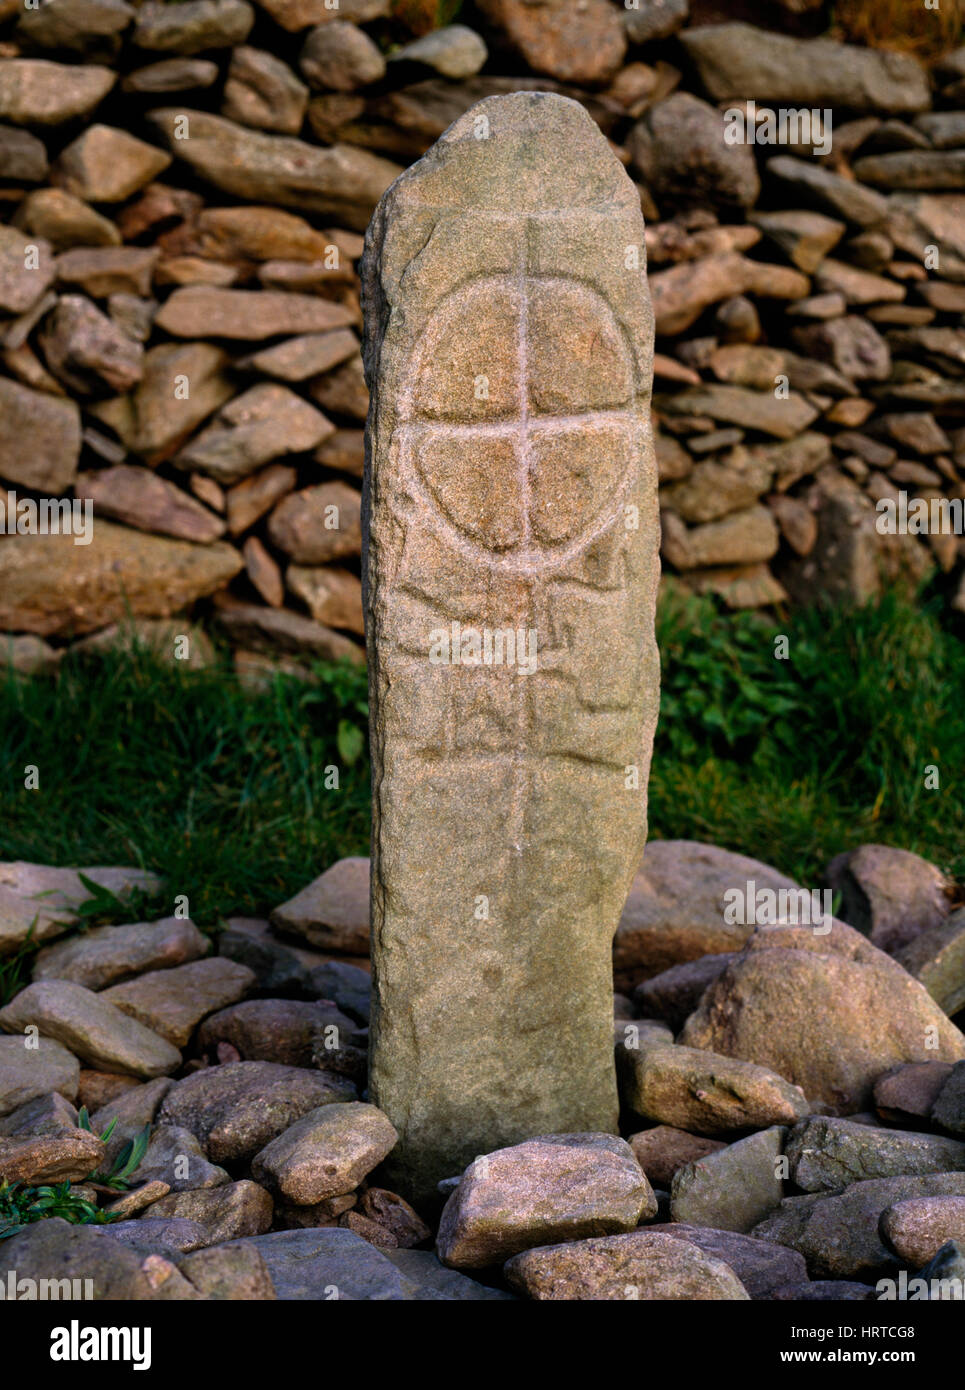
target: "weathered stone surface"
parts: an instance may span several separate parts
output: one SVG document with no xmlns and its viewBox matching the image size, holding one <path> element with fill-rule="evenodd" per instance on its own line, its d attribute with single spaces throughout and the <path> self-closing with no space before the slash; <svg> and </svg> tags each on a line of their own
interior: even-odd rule
<svg viewBox="0 0 965 1390">
<path fill-rule="evenodd" d="M 875 1109 L 887 1123 L 907 1125 L 916 1128 L 929 1119 L 933 1105 L 952 1070 L 952 1063 L 930 1062 L 899 1064 L 875 1079 L 873 1091 Z"/>
<path fill-rule="evenodd" d="M 145 1181 L 162 1181 L 174 1192 L 219 1186 L 229 1181 L 229 1175 L 224 1169 L 208 1161 L 196 1137 L 188 1130 L 174 1125 L 167 1124 L 156 1127 L 137 1172 L 139 1178 Z"/>
<path fill-rule="evenodd" d="M 31 239 L 14 227 L 0 226 L 0 311 L 16 315 L 29 310 L 41 297 L 53 281 L 56 269 L 51 246 L 42 239 Z"/>
<path fill-rule="evenodd" d="M 163 343 L 145 352 L 142 379 L 133 394 L 123 402 L 125 409 L 124 427 L 119 429 L 132 451 L 140 455 L 152 466 L 169 456 L 186 437 L 209 415 L 233 396 L 236 389 L 223 370 L 229 360 L 224 352 L 207 342 Z M 185 379 L 191 385 L 186 399 L 183 387 Z"/>
<path fill-rule="evenodd" d="M 198 545 L 137 532 L 106 521 L 96 521 L 96 544 L 76 546 L 70 534 L 8 537 L 0 548 L 0 628 L 33 632 L 45 635 L 92 632 L 129 614 L 167 616 L 227 583 L 243 567 L 240 555 L 227 544 Z"/>
<path fill-rule="evenodd" d="M 67 980 L 45 980 L 33 983 L 19 993 L 0 1012 L 0 1028 L 9 1033 L 20 1032 L 34 1024 L 42 1035 L 63 1043 L 84 1061 L 95 1067 L 147 1077 L 161 1076 L 174 1070 L 180 1063 L 180 1053 L 161 1037 L 133 1019 L 127 1017 L 102 997 Z"/>
<path fill-rule="evenodd" d="M 187 286 L 176 290 L 164 304 L 155 319 L 156 324 L 177 337 L 195 337 L 203 335 L 233 339 L 253 339 L 285 334 L 326 331 L 353 322 L 354 314 L 344 307 L 313 296 L 274 291 L 245 291 L 206 286 Z"/>
<path fill-rule="evenodd" d="M 330 0 L 256 0 L 260 7 L 268 13 L 274 21 L 285 29 L 293 32 L 315 25 L 324 24 L 340 18 L 362 23 L 385 17 L 389 14 L 389 0 L 339 0 L 338 8 L 333 8 Z"/>
<path fill-rule="evenodd" d="M 945 919 L 919 933 L 908 944 L 895 951 L 895 957 L 906 970 L 921 982 L 946 1014 L 953 1016 L 965 1007 L 965 910 L 958 909 Z"/>
<path fill-rule="evenodd" d="M 408 1249 L 385 1249 L 383 1253 L 396 1267 L 403 1276 L 415 1284 L 417 1290 L 408 1296 L 419 1301 L 516 1301 L 515 1295 L 500 1289 L 490 1287 L 444 1266 L 431 1251 Z"/>
<path fill-rule="evenodd" d="M 531 69 L 568 82 L 598 84 L 612 77 L 621 64 L 627 48 L 620 12 L 604 0 L 586 0 L 576 10 L 565 0 L 548 0 L 536 7 L 523 0 L 478 0 L 477 8 L 500 32 Z"/>
<path fill-rule="evenodd" d="M 0 118 L 19 124 L 55 125 L 90 113 L 101 101 L 116 81 L 116 74 L 106 67 L 89 65 L 79 66 L 62 64 L 43 59 L 0 59 Z"/>
<path fill-rule="evenodd" d="M 608 1134 L 546 1135 L 478 1158 L 466 1169 L 443 1211 L 437 1238 L 437 1253 L 444 1264 L 458 1268 L 482 1268 L 499 1262 L 523 1250 L 561 1240 L 572 1240 L 630 1230 L 657 1211 L 656 1199 L 628 1144 Z"/>
<path fill-rule="evenodd" d="M 236 1050 L 242 1060 L 264 1060 L 297 1067 L 312 1067 L 312 1053 L 316 1036 L 332 1026 L 347 1037 L 355 1033 L 356 1024 L 332 1005 L 316 1001 L 281 999 L 253 999 L 223 1009 L 203 1021 L 198 1036 L 199 1051 L 214 1052 L 220 1042 L 227 1042 Z"/>
<path fill-rule="evenodd" d="M 380 49 L 365 31 L 349 21 L 338 19 L 330 23 L 318 26 L 308 36 L 302 49 L 299 62 L 303 73 L 313 87 L 330 90 L 346 92 L 380 81 L 386 70 L 385 60 Z"/>
<path fill-rule="evenodd" d="M 617 989 L 627 989 L 674 966 L 712 954 L 729 953 L 741 949 L 752 930 L 751 925 L 725 920 L 726 892 L 754 883 L 755 889 L 797 896 L 805 892 L 792 880 L 755 859 L 695 841 L 652 841 L 647 847 L 641 867 L 631 885 L 613 947 L 614 978 Z"/>
<path fill-rule="evenodd" d="M 244 1237 L 261 1235 L 271 1227 L 273 1204 L 269 1193 L 255 1182 L 243 1180 L 217 1186 L 187 1190 L 163 1196 L 150 1207 L 151 1219 L 183 1219 L 196 1222 L 204 1228 L 210 1245 Z"/>
<path fill-rule="evenodd" d="M 676 1032 L 681 1029 L 689 1016 L 696 1008 L 703 994 L 732 958 L 732 953 L 706 955 L 670 968 L 644 982 L 634 990 L 633 1000 L 641 1016 L 662 1020 Z"/>
<path fill-rule="evenodd" d="M 488 50 L 482 38 L 473 30 L 462 24 L 452 24 L 422 35 L 390 54 L 390 62 L 419 64 L 432 69 L 442 77 L 458 80 L 474 76 L 487 60 Z"/>
<path fill-rule="evenodd" d="M 932 1108 L 931 1116 L 933 1123 L 953 1134 L 965 1136 L 965 1064 L 959 1060 L 954 1067 L 940 1090 Z"/>
<path fill-rule="evenodd" d="M 118 1220 L 126 1220 L 139 1214 L 170 1191 L 169 1184 L 159 1180 L 153 1180 L 140 1186 L 109 1203 L 103 1208 Z"/>
<path fill-rule="evenodd" d="M 73 195 L 89 201 L 114 203 L 124 201 L 166 169 L 171 162 L 171 156 L 122 130 L 95 123 L 62 151 L 54 170 L 56 182 Z"/>
<path fill-rule="evenodd" d="M 157 94 L 209 87 L 218 80 L 220 73 L 217 64 L 206 59 L 172 58 L 149 64 L 130 73 L 124 79 L 122 85 L 124 91 Z"/>
<path fill-rule="evenodd" d="M 776 210 L 752 214 L 754 223 L 785 252 L 794 265 L 807 274 L 813 273 L 827 254 L 836 246 L 847 229 L 845 223 L 817 212 L 789 210 Z"/>
<path fill-rule="evenodd" d="M 747 100 L 809 106 L 840 105 L 855 111 L 913 112 L 924 111 L 931 105 L 928 79 L 924 67 L 910 55 L 843 44 L 828 39 L 798 40 L 741 22 L 692 28 L 683 32 L 680 39 L 697 68 L 702 81 L 714 101 Z"/>
<path fill-rule="evenodd" d="M 901 1260 L 917 1267 L 930 1261 L 948 1241 L 955 1241 L 965 1248 L 965 1196 L 937 1196 L 912 1198 L 897 1202 L 882 1213 L 879 1230 L 886 1243 L 892 1247 Z"/>
<path fill-rule="evenodd" d="M 339 861 L 290 900 L 272 911 L 271 921 L 279 930 L 301 936 L 317 947 L 352 954 L 367 954 L 369 949 L 369 894 L 370 860 L 364 857 L 354 857 Z"/>
<path fill-rule="evenodd" d="M 863 228 L 876 226 L 885 220 L 889 211 L 889 201 L 881 194 L 817 164 L 788 155 L 779 155 L 768 161 L 768 175 L 778 179 L 787 191 L 803 201 L 815 204 L 826 213 Z"/>
<path fill-rule="evenodd" d="M 307 452 L 335 430 L 323 414 L 287 387 L 264 382 L 233 398 L 219 413 L 214 422 L 199 434 L 174 460 L 178 468 L 200 471 L 224 485 L 238 481 L 272 459 L 290 453 Z"/>
<path fill-rule="evenodd" d="M 790 1283 L 807 1283 L 807 1272 L 805 1262 L 800 1254 L 779 1244 L 734 1231 L 699 1226 L 681 1221 L 666 1225 L 653 1226 L 649 1229 L 655 1234 L 672 1236 L 694 1245 L 706 1255 L 722 1261 L 732 1269 L 752 1299 L 767 1299 L 773 1297 L 778 1289 Z"/>
<path fill-rule="evenodd" d="M 0 438 L 0 477 L 11 484 L 18 484 L 47 495 L 60 495 L 71 485 L 75 476 L 81 447 L 80 416 L 76 403 L 35 390 L 5 378 L 0 378 L 0 410 L 4 423 Z"/>
<path fill-rule="evenodd" d="M 965 1173 L 948 1173 L 884 1178 L 852 1183 L 842 1192 L 833 1195 L 815 1194 L 785 1198 L 776 1212 L 754 1228 L 754 1236 L 794 1248 L 804 1256 L 812 1279 L 868 1278 L 881 1273 L 894 1275 L 895 1259 L 882 1242 L 878 1224 L 885 1209 L 910 1198 L 965 1196 Z"/>
<path fill-rule="evenodd" d="M 33 980 L 55 978 L 69 980 L 95 992 L 141 971 L 180 965 L 203 956 L 208 951 L 208 943 L 191 921 L 169 917 L 159 921 L 97 928 L 58 944 L 43 948 L 36 957 L 33 969 Z"/>
<path fill-rule="evenodd" d="M 899 1061 L 956 1061 L 965 1057 L 965 1038 L 945 1017 L 920 985 L 891 959 L 850 928 L 836 921 L 828 934 L 818 935 L 805 926 L 778 926 L 756 931 L 740 954 L 711 985 L 681 1034 L 683 1044 L 716 1049 L 773 1068 L 837 1113 L 852 1113 L 867 1106 L 875 1078 Z"/>
<path fill-rule="evenodd" d="M 351 1231 L 337 1228 L 280 1231 L 249 1238 L 242 1244 L 258 1251 L 267 1266 L 279 1299 L 317 1302 L 331 1299 L 333 1288 L 339 1300 L 368 1301 L 407 1301 L 417 1297 L 417 1285 L 389 1259 L 366 1240 Z M 227 1244 L 221 1250 L 230 1251 L 237 1247 Z"/>
<path fill-rule="evenodd" d="M 158 249 L 151 247 L 108 247 L 78 248 L 66 252 L 59 257 L 56 264 L 57 280 L 63 284 L 76 285 L 94 298 L 105 298 L 116 293 L 144 296 L 150 295 L 153 270 L 159 255 Z"/>
<path fill-rule="evenodd" d="M 254 127 L 285 134 L 297 134 L 301 128 L 308 102 L 308 88 L 299 80 L 288 66 L 272 53 L 241 45 L 233 49 L 225 86 L 222 112 L 225 117 Z"/>
<path fill-rule="evenodd" d="M 142 373 L 143 349 L 83 295 L 61 295 L 45 322 L 41 342 L 46 361 L 54 375 L 72 391 L 83 396 L 108 388 L 115 391 L 124 391 L 138 383 Z"/>
<path fill-rule="evenodd" d="M 105 1153 L 105 1146 L 96 1135 L 76 1129 L 62 1129 L 55 1133 L 26 1135 L 0 1139 L 0 1181 L 33 1185 L 83 1180 L 97 1168 Z"/>
<path fill-rule="evenodd" d="M 127 1141 L 141 1133 L 145 1127 L 153 1124 L 161 1102 L 173 1084 L 166 1075 L 136 1085 L 116 1094 L 93 1114 L 91 1123 L 96 1132 L 104 1132 L 113 1122 L 114 1126 L 108 1141 L 108 1159 L 113 1161 Z"/>
<path fill-rule="evenodd" d="M 7 178 L 28 183 L 38 183 L 46 177 L 49 168 L 46 148 L 40 139 L 26 130 L 3 124 L 0 128 L 0 164 Z"/>
<path fill-rule="evenodd" d="M 721 112 L 688 93 L 679 92 L 651 107 L 630 134 L 628 144 L 634 163 L 651 193 L 657 200 L 680 201 L 689 204 L 699 200 L 726 206 L 751 207 L 756 201 L 761 188 L 753 151 L 749 145 L 730 146 L 725 140 L 725 123 Z"/>
<path fill-rule="evenodd" d="M 753 261 L 733 252 L 721 252 L 693 262 L 687 261 L 656 272 L 650 279 L 657 335 L 672 335 L 684 331 L 712 304 L 744 294 L 787 300 L 802 299 L 809 293 L 810 281 L 796 269 Z"/>
<path fill-rule="evenodd" d="M 155 0 L 148 0 L 138 9 L 133 41 L 140 48 L 155 51 L 166 51 L 188 56 L 202 51 L 241 44 L 246 39 L 254 21 L 254 10 L 247 0 L 185 0 L 174 6 Z"/>
<path fill-rule="evenodd" d="M 921 933 L 940 925 L 948 915 L 951 907 L 952 884 L 937 867 L 916 854 L 889 846 L 869 844 L 835 857 L 827 869 L 827 884 L 843 896 L 838 916 L 884 951 L 894 955 Z"/>
<path fill-rule="evenodd" d="M 208 1157 L 215 1163 L 249 1158 L 303 1116 L 323 1105 L 355 1100 L 355 1087 L 333 1075 L 258 1061 L 241 1061 L 197 1072 L 176 1083 L 165 1097 L 158 1116 L 160 1124 L 172 1124 L 190 1130 L 205 1147 Z"/>
<path fill-rule="evenodd" d="M 17 27 L 17 36 L 40 48 L 66 49 L 85 54 L 95 53 L 113 57 L 120 45 L 120 35 L 129 25 L 134 15 L 132 7 L 123 0 L 47 0 L 37 8 L 28 8 L 21 12 Z"/>
<path fill-rule="evenodd" d="M 77 1281 L 70 1287 L 83 1291 L 85 1279 L 92 1281 L 94 1300 L 112 1301 L 194 1300 L 199 1295 L 166 1257 L 142 1249 L 126 1248 L 109 1228 L 87 1225 L 74 1225 L 56 1217 L 30 1224 L 24 1231 L 0 1243 L 0 1275 L 5 1285 L 10 1274 L 17 1279 Z"/>
<path fill-rule="evenodd" d="M 234 643 L 268 653 L 289 652 L 312 655 L 331 661 L 346 659 L 358 665 L 366 663 L 364 649 L 353 640 L 297 612 L 254 604 L 234 603 L 217 611 L 218 624 L 230 635 Z"/>
<path fill-rule="evenodd" d="M 148 651 L 161 661 L 171 664 L 177 663 L 179 668 L 202 669 L 215 664 L 215 651 L 210 639 L 201 627 L 181 619 L 138 619 L 134 618 L 108 626 L 74 644 L 74 649 L 89 653 L 125 652 Z"/>
<path fill-rule="evenodd" d="M 661 505 L 677 513 L 684 521 L 701 523 L 719 519 L 726 515 L 752 507 L 769 486 L 771 474 L 764 460 L 739 445 L 718 459 L 704 460 L 695 465 L 689 477 L 661 490 Z"/>
<path fill-rule="evenodd" d="M 857 1181 L 911 1174 L 942 1173 L 965 1170 L 965 1144 L 941 1136 L 883 1129 L 835 1117 L 813 1116 L 795 1126 L 788 1138 L 785 1151 L 789 1164 L 789 1176 L 797 1186 L 808 1192 L 837 1190 Z"/>
<path fill-rule="evenodd" d="M 361 584 L 354 574 L 335 566 L 309 567 L 291 564 L 286 571 L 285 581 L 289 591 L 304 602 L 314 620 L 338 628 L 343 628 L 360 635 L 364 633 Z"/>
<path fill-rule="evenodd" d="M 77 1129 L 78 1112 L 73 1104 L 55 1091 L 49 1091 L 19 1106 L 0 1121 L 0 1135 L 6 1138 L 22 1135 L 34 1136 L 55 1134 L 65 1131 L 72 1133 Z"/>
<path fill-rule="evenodd" d="M 357 490 L 341 482 L 331 482 L 298 491 L 283 499 L 272 513 L 269 523 L 269 534 L 274 544 L 296 562 L 302 564 L 323 564 L 346 556 L 360 554 L 362 539 L 362 498 Z"/>
<path fill-rule="evenodd" d="M 623 1045 L 616 1049 L 625 1101 L 636 1113 L 655 1122 L 713 1136 L 790 1123 L 808 1112 L 809 1106 L 802 1090 L 767 1068 L 742 1062 L 703 1049 L 649 1042 L 641 1036 L 638 1046 Z"/>
<path fill-rule="evenodd" d="M 197 960 L 167 969 L 152 971 L 104 990 L 102 996 L 122 1012 L 159 1034 L 177 1047 L 185 1047 L 198 1023 L 208 1014 L 236 1002 L 255 984 L 256 976 L 247 967 L 220 957 L 205 960 Z"/>
<path fill-rule="evenodd" d="M 783 1182 L 777 1172 L 785 1131 L 779 1127 L 772 1127 L 728 1145 L 677 1170 L 671 1185 L 671 1216 L 673 1221 L 737 1232 L 748 1232 L 778 1205 L 784 1194 Z"/>
<path fill-rule="evenodd" d="M 724 1142 L 696 1135 L 668 1125 L 660 1124 L 631 1136 L 629 1142 L 636 1158 L 654 1187 L 669 1190 L 674 1175 L 677 1170 L 725 1147 Z"/>
<path fill-rule="evenodd" d="M 126 1247 L 143 1254 L 147 1250 L 159 1247 L 167 1253 L 192 1251 L 203 1247 L 208 1243 L 205 1228 L 199 1223 L 183 1218 L 156 1218 L 148 1216 L 111 1223 L 109 1230 L 103 1226 L 95 1226 L 91 1228 L 101 1238 Z"/>
<path fill-rule="evenodd" d="M 254 1156 L 251 1167 L 254 1176 L 286 1201 L 298 1205 L 312 1205 L 326 1199 L 353 1191 L 368 1174 L 390 1152 L 398 1137 L 395 1128 L 377 1107 L 356 1102 L 324 1105 L 302 1117 Z"/>
<path fill-rule="evenodd" d="M 27 1046 L 31 1038 L 15 1036 L 0 1036 L 0 1115 L 7 1115 L 36 1098 L 55 1092 L 70 1101 L 77 1099 L 80 1071 L 78 1060 L 65 1046 L 50 1038 L 42 1036 L 33 1040 L 35 1045 Z"/>
<path fill-rule="evenodd" d="M 241 197 L 335 216 L 346 225 L 363 231 L 381 194 L 400 172 L 399 166 L 359 148 L 340 144 L 324 148 L 289 137 L 260 133 L 208 113 L 171 108 L 153 112 L 151 118 L 171 144 L 171 149 L 218 189 Z M 191 137 L 183 141 L 176 138 L 177 121 L 187 115 Z"/>
<path fill-rule="evenodd" d="M 644 1230 L 529 1250 L 509 1260 L 504 1270 L 509 1283 L 535 1300 L 609 1300 L 674 1301 L 747 1300 L 750 1296 L 728 1263 L 704 1252 L 694 1243 L 657 1231 Z"/>
<path fill-rule="evenodd" d="M 241 481 L 230 489 L 224 498 L 229 531 L 236 536 L 244 532 L 283 497 L 293 490 L 297 479 L 297 471 L 286 465 L 274 464 Z"/>
<path fill-rule="evenodd" d="M 300 381 L 328 371 L 356 353 L 358 349 L 358 341 L 349 329 L 336 329 L 332 331 L 292 338 L 254 354 L 242 364 L 262 373 L 286 381 Z"/>
<path fill-rule="evenodd" d="M 626 244 L 645 246 L 638 194 L 581 107 L 552 95 L 525 93 L 481 102 L 396 183 L 372 221 L 362 273 L 367 320 L 366 371 L 379 396 L 371 414 L 367 576 L 374 700 L 371 719 L 375 800 L 373 935 L 377 942 L 372 1097 L 401 1128 L 394 1183 L 404 1195 L 430 1188 L 481 1150 L 543 1132 L 614 1128 L 609 939 L 642 848 L 646 776 L 657 700 L 656 654 L 651 631 L 656 579 L 655 465 L 648 428 L 653 325 L 642 276 L 624 271 Z M 519 666 L 471 670 L 428 662 L 433 633 L 452 616 L 481 629 L 530 628 L 552 651 L 553 684 Z M 447 857 L 445 876 L 427 874 L 427 861 L 397 852 L 413 833 Z M 467 949 L 466 924 L 481 893 L 489 900 L 484 942 Z M 626 763 L 638 767 L 640 791 L 625 791 Z M 625 505 L 638 507 L 639 530 L 623 526 Z M 452 1011 L 451 1000 L 472 994 L 473 1011 Z M 500 1093 L 498 1109 L 479 1101 L 482 1075 L 487 1094 Z M 404 1060 L 419 1038 L 419 1076 Z M 475 121 L 488 121 L 491 139 L 474 138 Z M 560 886 L 548 908 L 544 887 L 549 877 Z M 480 372 L 489 379 L 486 399 L 475 390 Z"/>
<path fill-rule="evenodd" d="M 258 1250 L 245 1241 L 234 1245 L 211 1247 L 183 1255 L 177 1262 L 180 1270 L 193 1287 L 208 1300 L 255 1301 L 274 1300 L 277 1296 L 267 1265 Z"/>
<path fill-rule="evenodd" d="M 141 530 L 205 544 L 216 539 L 226 531 L 224 522 L 191 496 L 146 468 L 124 464 L 79 475 L 75 482 L 75 497 L 92 499 L 95 512 Z"/>
<path fill-rule="evenodd" d="M 742 387 L 723 384 L 706 384 L 699 387 L 691 387 L 671 397 L 658 397 L 658 407 L 673 414 L 708 416 L 714 420 L 732 423 L 782 439 L 789 439 L 806 429 L 817 417 L 818 411 L 802 397 L 793 392 L 784 397 L 776 397 L 773 392 L 757 392 Z"/>
<path fill-rule="evenodd" d="M 627 7 L 624 16 L 624 22 L 628 37 L 633 44 L 642 44 L 671 36 L 685 24 L 689 11 L 689 0 L 637 0 L 635 7 Z"/>
</svg>

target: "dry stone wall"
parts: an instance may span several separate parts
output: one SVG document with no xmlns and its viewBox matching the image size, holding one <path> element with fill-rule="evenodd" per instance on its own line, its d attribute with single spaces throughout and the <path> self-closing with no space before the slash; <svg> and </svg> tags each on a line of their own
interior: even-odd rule
<svg viewBox="0 0 965 1390">
<path fill-rule="evenodd" d="M 683 0 L 584 0 L 478 0 L 441 31 L 413 32 L 420 6 L 380 0 L 143 0 L 0 0 L 0 632 L 18 670 L 53 668 L 69 644 L 109 645 L 131 617 L 166 650 L 192 619 L 213 619 L 228 636 L 246 677 L 317 656 L 363 661 L 360 572 L 363 429 L 369 401 L 361 361 L 358 263 L 364 229 L 383 191 L 467 109 L 484 98 L 533 88 L 579 99 L 610 141 L 640 191 L 657 335 L 653 408 L 666 572 L 737 607 L 858 597 L 938 571 L 953 603 L 965 609 L 954 509 L 965 493 L 965 48 L 926 66 L 914 57 L 798 35 L 804 22 L 771 5 L 763 27 L 712 22 Z"/>
</svg>

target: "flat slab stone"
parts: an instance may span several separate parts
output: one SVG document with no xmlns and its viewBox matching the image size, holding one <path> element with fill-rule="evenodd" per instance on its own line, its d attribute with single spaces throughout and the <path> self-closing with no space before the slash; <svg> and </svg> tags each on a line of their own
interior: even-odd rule
<svg viewBox="0 0 965 1390">
<path fill-rule="evenodd" d="M 835 1117 L 812 1116 L 794 1127 L 785 1146 L 791 1180 L 804 1191 L 833 1191 L 856 1181 L 899 1176 L 905 1174 L 965 1172 L 965 1143 L 939 1135 L 883 1129 Z"/>
<path fill-rule="evenodd" d="M 748 1300 L 748 1292 L 728 1264 L 687 1241 L 653 1231 L 635 1231 L 626 1234 L 542 1247 L 518 1255 L 508 1262 L 504 1271 L 511 1285 L 537 1301 L 582 1300 L 625 1300 L 629 1297 L 643 1301 L 683 1300 L 692 1301 L 723 1300 Z"/>
<path fill-rule="evenodd" d="M 358 1301 L 402 1301 L 415 1298 L 417 1286 L 387 1258 L 366 1240 L 350 1231 L 337 1227 L 276 1232 L 251 1238 L 244 1243 L 257 1249 L 267 1265 L 278 1298 L 319 1301 L 337 1298 Z"/>
<path fill-rule="evenodd" d="M 653 620 L 657 574 L 656 472 L 649 421 L 653 334 L 639 194 L 582 106 L 554 94 L 525 92 L 486 99 L 468 111 L 386 192 L 369 229 L 362 266 L 367 381 L 372 392 L 365 519 L 374 806 L 372 923 L 374 960 L 372 1097 L 401 1132 L 389 1169 L 402 1195 L 424 1194 L 479 1153 L 542 1133 L 616 1130 L 610 942 L 645 839 L 646 786 L 659 686 Z M 451 650 L 452 620 L 475 631 L 479 650 Z M 513 661 L 495 660 L 495 632 L 514 632 Z"/>
<path fill-rule="evenodd" d="M 272 924 L 281 931 L 303 937 L 315 947 L 352 954 L 368 954 L 370 938 L 369 919 L 369 895 L 370 861 L 367 857 L 351 857 L 337 862 L 292 898 L 275 909 L 271 916 Z"/>
<path fill-rule="evenodd" d="M 0 1028 L 9 1033 L 21 1032 L 29 1026 L 36 1026 L 42 1035 L 60 1041 L 90 1066 L 145 1077 L 158 1077 L 174 1071 L 181 1063 L 180 1052 L 163 1038 L 136 1020 L 128 1017 L 102 996 L 66 980 L 45 980 L 31 984 L 0 1011 Z"/>
<path fill-rule="evenodd" d="M 98 928 L 38 952 L 33 971 L 34 980 L 53 978 L 68 979 L 96 992 L 140 971 L 177 966 L 204 955 L 210 945 L 192 922 L 171 917 L 159 921 Z"/>
<path fill-rule="evenodd" d="M 199 1022 L 209 1014 L 238 1001 L 256 983 L 256 974 L 247 967 L 220 957 L 195 961 L 166 970 L 155 970 L 103 991 L 102 996 L 122 1012 L 151 1029 L 177 1047 L 185 1046 Z"/>
<path fill-rule="evenodd" d="M 34 1046 L 28 1046 L 29 1039 L 22 1036 L 0 1036 L 0 1115 L 6 1115 L 38 1097 L 54 1092 L 73 1102 L 77 1097 L 81 1066 L 73 1053 L 52 1038 L 42 1037 L 33 1040 Z"/>
</svg>

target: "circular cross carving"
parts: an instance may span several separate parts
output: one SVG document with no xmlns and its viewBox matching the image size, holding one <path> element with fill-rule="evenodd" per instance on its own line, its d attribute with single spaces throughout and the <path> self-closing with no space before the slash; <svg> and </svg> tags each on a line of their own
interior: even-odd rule
<svg viewBox="0 0 965 1390">
<path fill-rule="evenodd" d="M 401 463 L 444 534 L 484 562 L 511 570 L 529 571 L 559 564 L 587 545 L 614 520 L 642 449 L 641 423 L 636 414 L 633 354 L 609 304 L 595 289 L 571 277 L 524 274 L 480 277 L 457 287 L 437 308 L 414 355 L 400 404 Z"/>
</svg>

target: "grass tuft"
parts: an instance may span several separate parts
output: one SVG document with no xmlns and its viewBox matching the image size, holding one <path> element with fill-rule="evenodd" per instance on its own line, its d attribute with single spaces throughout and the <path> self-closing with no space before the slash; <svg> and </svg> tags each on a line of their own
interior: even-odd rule
<svg viewBox="0 0 965 1390">
<path fill-rule="evenodd" d="M 207 671 L 183 671 L 138 650 L 133 656 L 66 660 L 58 677 L 0 680 L 0 859 L 20 858 L 58 865 L 135 864 L 166 876 L 165 898 L 125 908 L 93 897 L 83 925 L 166 915 L 178 894 L 187 894 L 191 918 L 209 932 L 231 914 L 264 914 L 345 854 L 368 854 L 370 806 L 365 673 L 345 667 L 317 667 L 317 687 L 282 676 L 260 694 L 243 690 L 226 664 Z M 703 839 L 757 857 L 813 888 L 832 855 L 872 840 L 914 850 L 965 880 L 965 704 L 965 647 L 933 607 L 917 608 L 894 596 L 856 610 L 797 610 L 781 622 L 753 614 L 725 615 L 710 601 L 671 588 L 660 607 L 658 629 L 663 665 L 662 706 L 650 783 L 650 836 Z M 26 982 L 30 949 L 3 962 L 9 990 Z M 39 790 L 24 789 L 23 767 L 39 767 Z M 339 766 L 339 789 L 325 787 L 325 768 Z M 938 771 L 939 789 L 926 788 L 927 768 Z M 788 660 L 775 658 L 781 636 L 787 640 Z"/>
</svg>

